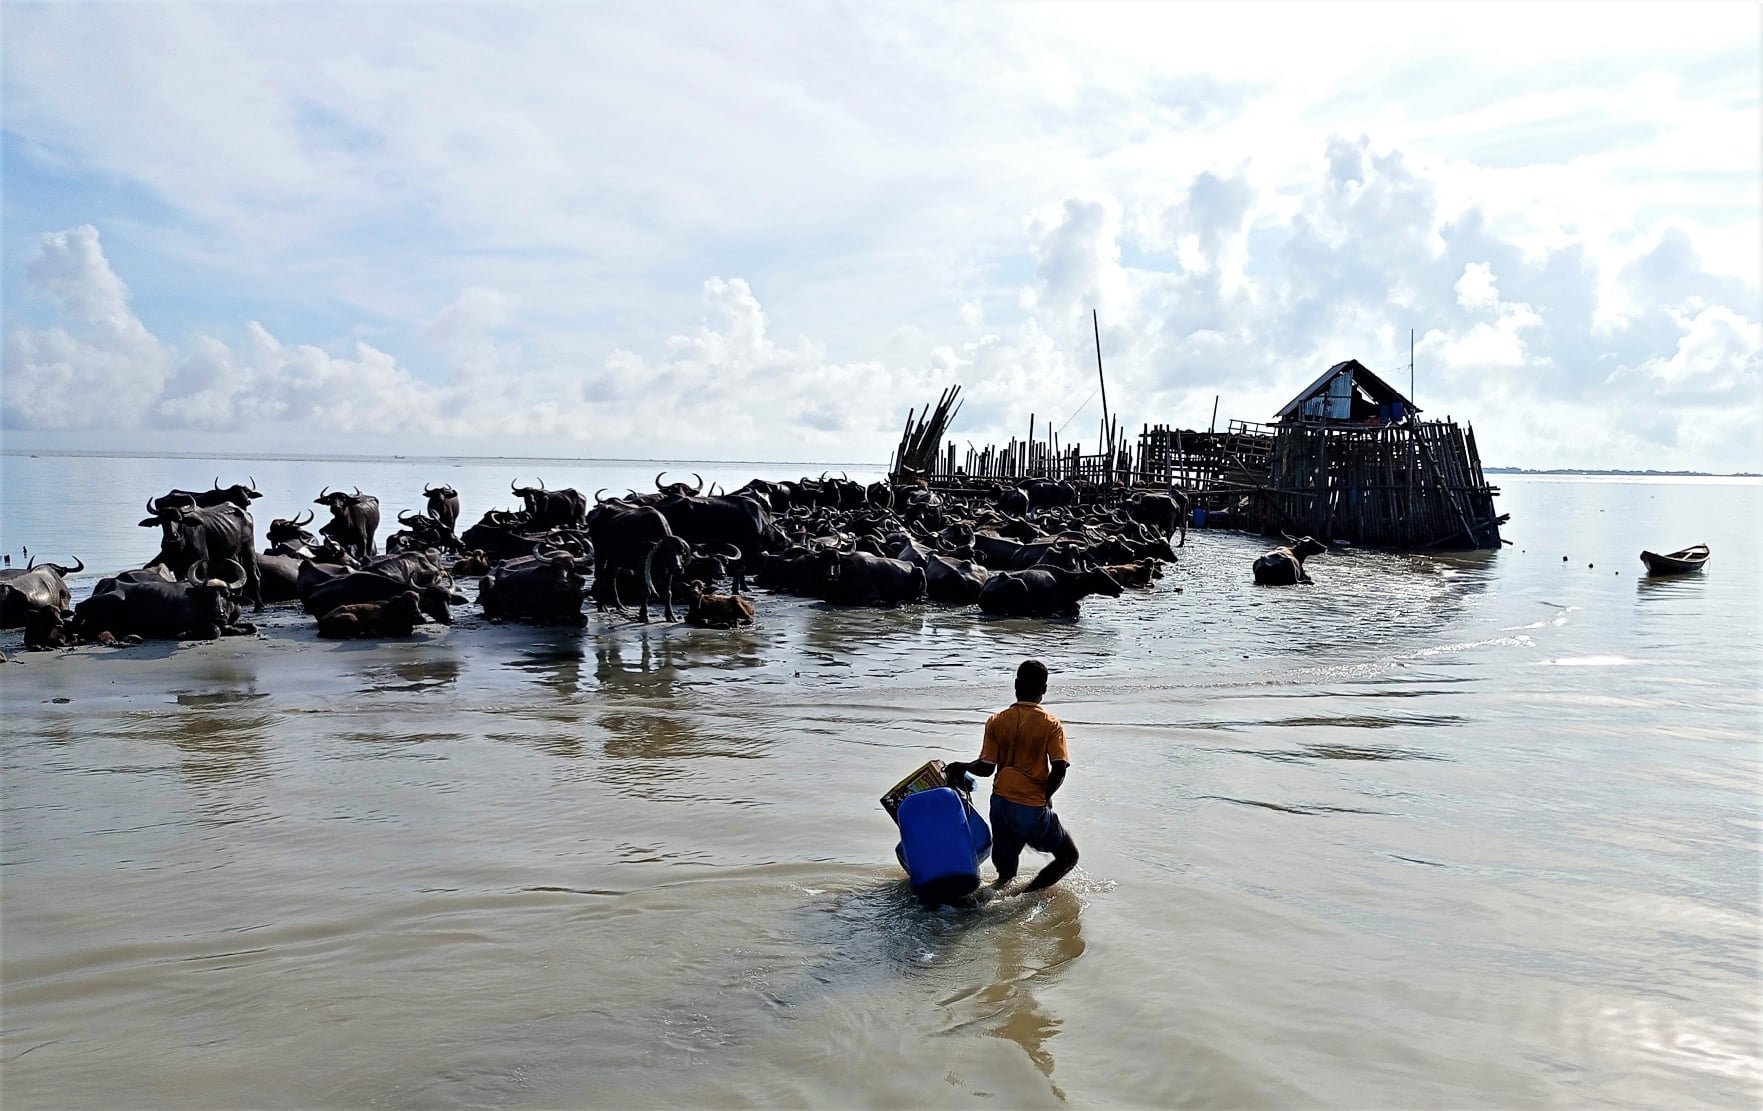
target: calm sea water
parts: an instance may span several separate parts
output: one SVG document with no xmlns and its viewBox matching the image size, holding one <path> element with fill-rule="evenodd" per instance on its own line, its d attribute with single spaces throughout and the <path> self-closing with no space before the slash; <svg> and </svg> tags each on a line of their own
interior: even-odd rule
<svg viewBox="0 0 1763 1111">
<path fill-rule="evenodd" d="M 855 612 L 758 594 L 759 626 L 733 633 L 595 619 L 582 631 L 460 624 L 387 645 L 319 643 L 307 618 L 274 613 L 262 639 L 20 656 L 2 667 L 4 847 L 0 860 L 1 1092 L 8 1106 L 899 1105 L 1511 1106 L 1756 1106 L 1763 1097 L 1759 863 L 1760 609 L 1757 483 L 1499 477 L 1512 547 L 1473 555 L 1328 554 L 1311 562 L 1314 588 L 1255 589 L 1247 570 L 1261 540 L 1200 530 L 1154 591 L 1088 604 L 1077 622 L 1002 621 L 931 607 Z M 927 758 L 973 756 L 985 715 L 1006 703 L 1016 660 L 1047 659 L 1076 764 L 1058 805 L 1085 854 L 1078 874 L 1050 893 L 966 912 L 921 912 L 905 890 L 877 795 Z M 649 489 L 656 466 L 478 461 L 224 461 L 1 457 L 0 548 L 88 562 L 75 590 L 153 554 L 153 533 L 134 526 L 147 495 L 255 475 L 261 519 L 292 514 L 328 482 L 378 493 L 387 512 L 418 507 L 423 482 L 452 482 L 470 518 L 511 501 L 508 481 Z M 1699 542 L 1715 553 L 1701 576 L 1647 580 L 1636 554 Z M 728 485 L 805 467 L 680 465 Z"/>
</svg>

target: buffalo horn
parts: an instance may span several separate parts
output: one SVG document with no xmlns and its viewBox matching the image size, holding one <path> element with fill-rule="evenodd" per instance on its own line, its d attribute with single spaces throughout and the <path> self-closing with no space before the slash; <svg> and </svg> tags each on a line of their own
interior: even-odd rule
<svg viewBox="0 0 1763 1111">
<path fill-rule="evenodd" d="M 308 515 L 305 521 L 300 521 L 297 518 L 291 522 L 296 527 L 303 527 L 310 524 L 315 518 L 315 514 L 309 509 L 306 511 Z"/>
<path fill-rule="evenodd" d="M 517 484 L 517 480 L 511 480 L 510 488 L 512 492 L 516 493 L 518 497 L 520 494 L 520 489 Z"/>
<path fill-rule="evenodd" d="M 225 584 L 227 589 L 232 592 L 240 591 L 245 585 L 247 580 L 247 572 L 237 560 L 228 558 L 225 562 L 237 571 L 236 577 Z"/>
<path fill-rule="evenodd" d="M 704 483 L 700 475 L 694 472 L 694 477 L 697 481 L 697 485 L 693 489 L 693 495 L 696 496 L 702 492 Z"/>
<path fill-rule="evenodd" d="M 665 475 L 665 471 L 658 473 L 655 479 L 656 487 L 658 491 L 665 490 L 661 480 Z"/>
<path fill-rule="evenodd" d="M 354 486 L 354 497 L 358 498 L 362 496 L 358 486 Z"/>
<path fill-rule="evenodd" d="M 76 555 L 76 562 L 77 566 L 71 569 L 62 565 L 56 564 L 47 564 L 43 565 L 53 569 L 60 575 L 64 577 L 68 575 L 80 572 L 84 570 L 85 566 L 82 561 Z"/>
<path fill-rule="evenodd" d="M 744 557 L 740 548 L 731 542 L 724 542 L 722 547 L 728 554 L 726 558 L 731 562 L 738 563 L 742 561 Z"/>
<path fill-rule="evenodd" d="M 185 581 L 198 584 L 207 581 L 206 571 L 208 560 L 203 559 L 195 562 L 186 572 Z"/>
<path fill-rule="evenodd" d="M 213 478 L 212 483 L 212 489 L 217 490 L 221 489 L 219 488 L 218 475 Z"/>
<path fill-rule="evenodd" d="M 434 491 L 429 485 L 425 483 L 424 492 L 425 497 L 431 497 L 434 495 Z"/>
<path fill-rule="evenodd" d="M 594 495 L 595 504 L 600 504 L 609 499 L 605 499 L 600 496 L 606 488 L 598 488 Z"/>
<path fill-rule="evenodd" d="M 416 527 L 412 523 L 410 511 L 400 511 L 397 516 L 397 521 L 407 528 L 412 528 Z"/>
</svg>

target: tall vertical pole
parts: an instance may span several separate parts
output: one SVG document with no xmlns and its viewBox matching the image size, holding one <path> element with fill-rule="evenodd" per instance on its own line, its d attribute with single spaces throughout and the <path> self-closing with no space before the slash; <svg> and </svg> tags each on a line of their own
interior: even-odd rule
<svg viewBox="0 0 1763 1111">
<path fill-rule="evenodd" d="M 1095 337 L 1099 379 L 1101 394 L 1104 410 L 1103 425 L 1104 429 L 1110 427 L 1108 403 L 1103 372 L 1099 335 L 1099 322 L 1097 311 L 1093 309 L 1092 313 L 1093 329 Z"/>
<path fill-rule="evenodd" d="M 1410 384 L 1410 391 L 1409 400 L 1411 406 L 1414 400 L 1415 387 L 1414 376 L 1414 331 L 1411 327 L 1411 333 Z"/>
</svg>

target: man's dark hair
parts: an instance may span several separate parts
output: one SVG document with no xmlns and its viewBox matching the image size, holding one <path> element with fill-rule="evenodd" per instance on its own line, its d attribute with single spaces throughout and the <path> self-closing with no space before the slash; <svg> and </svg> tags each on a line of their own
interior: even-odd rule
<svg viewBox="0 0 1763 1111">
<path fill-rule="evenodd" d="M 1048 684 L 1048 669 L 1040 660 L 1030 659 L 1022 662 L 1017 669 L 1015 680 L 1015 689 L 1018 700 L 1037 700 L 1045 694 Z"/>
</svg>

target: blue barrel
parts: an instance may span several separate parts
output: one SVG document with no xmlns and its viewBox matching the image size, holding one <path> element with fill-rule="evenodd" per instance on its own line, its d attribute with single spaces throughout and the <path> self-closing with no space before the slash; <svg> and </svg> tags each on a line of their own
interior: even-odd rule
<svg viewBox="0 0 1763 1111">
<path fill-rule="evenodd" d="M 992 837 L 982 818 L 951 788 L 935 788 L 908 795 L 901 803 L 897 815 L 901 836 L 898 854 L 907 871 L 912 888 L 922 901 L 933 904 L 953 902 L 977 891 L 981 882 L 978 865 L 989 853 Z"/>
<path fill-rule="evenodd" d="M 1192 510 L 1193 524 L 1196 527 L 1204 527 L 1207 516 L 1207 511 L 1205 508 L 1197 507 Z"/>
</svg>

